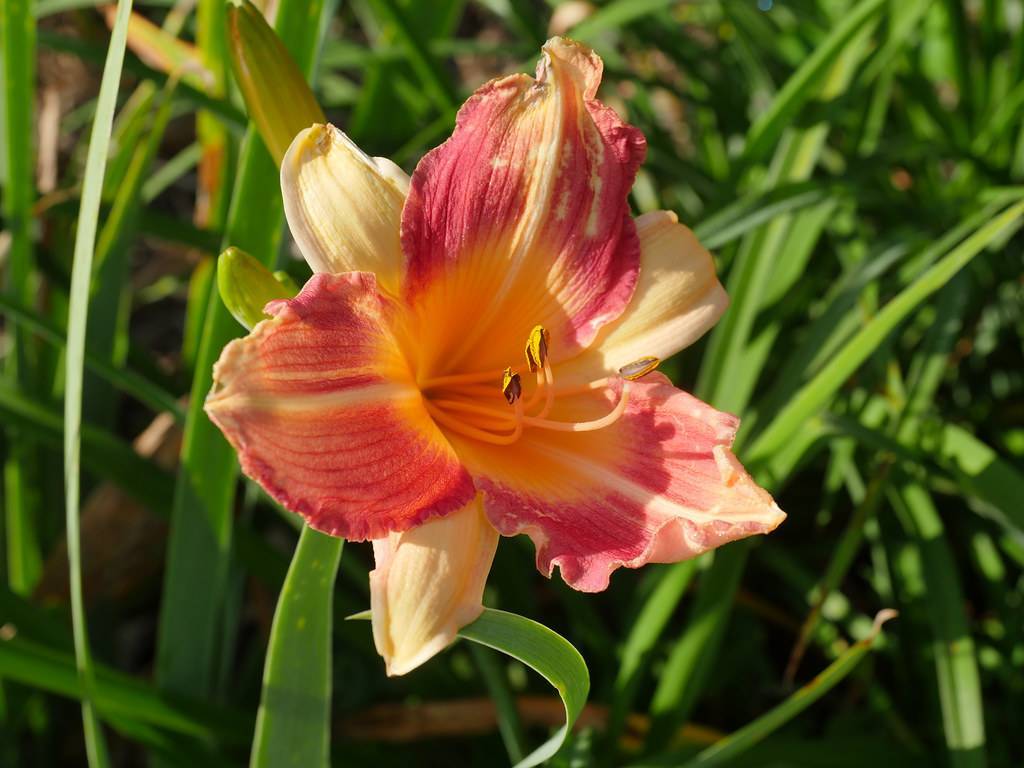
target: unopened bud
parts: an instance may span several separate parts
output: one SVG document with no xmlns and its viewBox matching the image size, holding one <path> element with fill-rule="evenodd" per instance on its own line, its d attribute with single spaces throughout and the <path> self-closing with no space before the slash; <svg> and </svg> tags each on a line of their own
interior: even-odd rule
<svg viewBox="0 0 1024 768">
<path fill-rule="evenodd" d="M 254 257 L 234 247 L 230 247 L 220 255 L 217 264 L 217 284 L 222 301 L 235 319 L 249 330 L 262 320 L 268 317 L 263 310 L 267 303 L 274 300 L 291 298 L 298 292 L 294 289 L 294 284 L 286 285 Z"/>
<path fill-rule="evenodd" d="M 316 123 L 325 123 L 326 119 L 302 72 L 280 39 L 257 8 L 246 0 L 228 7 L 228 21 L 232 64 L 250 117 L 278 166 L 294 137 L 302 130 Z"/>
</svg>

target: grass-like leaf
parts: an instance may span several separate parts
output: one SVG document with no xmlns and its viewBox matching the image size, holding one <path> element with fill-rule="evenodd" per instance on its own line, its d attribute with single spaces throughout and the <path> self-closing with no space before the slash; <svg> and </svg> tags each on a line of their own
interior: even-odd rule
<svg viewBox="0 0 1024 768">
<path fill-rule="evenodd" d="M 1024 210 L 1024 201 L 1012 206 L 994 218 L 943 258 L 887 304 L 868 324 L 849 341 L 813 379 L 800 389 L 789 403 L 757 439 L 746 454 L 748 461 L 753 463 L 765 460 L 783 445 L 807 418 L 812 416 L 827 403 L 847 378 L 921 302 L 938 290 L 973 258 L 994 242 L 1019 228 Z"/>
<path fill-rule="evenodd" d="M 329 764 L 331 676 L 331 641 L 334 583 L 345 540 L 303 528 L 277 603 L 264 670 L 262 693 L 250 763 L 251 768 L 280 768 L 286 766 L 301 766 L 305 768 L 325 768 Z"/>
<path fill-rule="evenodd" d="M 895 612 L 886 609 L 877 616 L 872 632 L 864 639 L 855 644 L 812 680 L 770 711 L 704 750 L 691 760 L 683 762 L 671 758 L 664 762 L 657 759 L 635 765 L 630 768 L 660 765 L 678 765 L 682 768 L 706 768 L 727 764 L 743 753 L 755 747 L 759 742 L 791 720 L 823 696 L 853 671 L 871 649 L 881 629 L 882 624 L 894 616 Z"/>
<path fill-rule="evenodd" d="M 109 765 L 105 742 L 94 707 L 93 674 L 82 593 L 80 536 L 79 532 L 81 428 L 85 349 L 92 269 L 105 166 L 126 43 L 127 27 L 131 11 L 131 0 L 119 0 L 100 89 L 96 112 L 90 137 L 75 244 L 69 309 L 64 418 L 64 462 L 66 501 L 66 528 L 76 665 L 83 682 L 85 695 L 82 700 L 83 721 L 88 758 L 91 768 Z"/>
</svg>

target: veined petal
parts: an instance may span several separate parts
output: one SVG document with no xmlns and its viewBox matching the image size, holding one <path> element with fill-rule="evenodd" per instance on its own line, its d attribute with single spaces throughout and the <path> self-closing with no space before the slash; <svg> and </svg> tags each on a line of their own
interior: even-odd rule
<svg viewBox="0 0 1024 768">
<path fill-rule="evenodd" d="M 634 297 L 620 318 L 604 327 L 595 342 L 582 354 L 559 367 L 555 377 L 562 384 L 586 381 L 617 370 L 632 361 L 650 356 L 664 360 L 695 342 L 716 323 L 728 306 L 728 296 L 717 278 L 711 254 L 702 246 L 690 229 L 679 223 L 675 214 L 666 210 L 641 215 L 636 221 L 641 250 L 640 274 Z"/>
<path fill-rule="evenodd" d="M 479 496 L 460 510 L 442 519 L 373 542 L 376 568 L 370 574 L 372 618 L 375 646 L 385 661 L 388 675 L 402 675 L 417 667 L 452 643 L 460 629 L 476 619 L 482 611 L 482 594 L 497 546 L 498 534 L 484 516 Z"/>
<path fill-rule="evenodd" d="M 418 368 L 428 375 L 451 373 L 471 357 L 476 368 L 504 367 L 509 350 L 519 348 L 533 326 L 541 324 L 551 332 L 553 359 L 566 358 L 591 342 L 601 327 L 621 314 L 634 290 L 639 260 L 639 245 L 626 198 L 646 149 L 643 136 L 595 98 L 602 71 L 601 59 L 581 44 L 555 38 L 547 42 L 534 79 L 522 74 L 493 81 L 480 88 L 461 108 L 453 137 L 423 158 L 416 169 L 402 219 L 402 243 L 408 261 L 404 294 L 422 322 L 432 324 L 432 342 L 421 345 Z"/>
<path fill-rule="evenodd" d="M 620 567 L 638 567 L 648 562 L 673 562 L 687 559 L 730 541 L 773 530 L 785 517 L 769 494 L 754 482 L 730 451 L 738 420 L 673 387 L 666 378 L 656 373 L 631 383 L 626 413 L 613 425 L 599 431 L 573 433 L 528 429 L 513 449 L 507 450 L 453 437 L 453 442 L 484 495 L 486 512 L 493 525 L 504 535 L 528 534 L 536 545 L 538 569 L 549 575 L 556 564 L 567 584 L 586 592 L 606 589 L 611 572 Z M 609 410 L 609 394 L 572 396 L 560 399 L 551 418 L 575 421 L 590 419 Z"/>
<path fill-rule="evenodd" d="M 475 496 L 474 485 L 450 446 L 427 413 L 390 329 L 397 309 L 393 300 L 377 291 L 374 276 L 366 272 L 314 276 L 295 299 L 272 302 L 264 310 L 273 317 L 259 323 L 248 337 L 229 343 L 214 369 L 214 387 L 206 402 L 206 411 L 238 452 L 243 471 L 258 482 L 287 509 L 299 513 L 317 530 L 355 540 L 375 538 L 411 527 L 461 508 Z"/>
<path fill-rule="evenodd" d="M 401 213 L 409 185 L 408 176 L 390 160 L 367 156 L 342 132 L 332 125 L 312 125 L 294 138 L 281 164 L 281 181 L 285 212 L 291 232 L 303 255 L 314 272 L 338 273 L 350 271 L 374 272 L 381 288 L 393 294 L 397 292 L 403 261 L 399 236 Z"/>
</svg>

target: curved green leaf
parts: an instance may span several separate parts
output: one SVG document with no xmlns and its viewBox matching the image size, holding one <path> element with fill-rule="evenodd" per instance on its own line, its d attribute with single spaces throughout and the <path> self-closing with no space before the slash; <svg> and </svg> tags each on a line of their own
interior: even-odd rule
<svg viewBox="0 0 1024 768">
<path fill-rule="evenodd" d="M 557 690 L 565 708 L 566 722 L 554 735 L 517 764 L 514 768 L 530 768 L 544 762 L 556 754 L 564 743 L 586 702 L 590 686 L 589 673 L 584 660 L 575 647 L 559 635 L 545 626 L 524 617 L 503 611 L 485 608 L 483 613 L 476 621 L 460 630 L 459 636 L 502 652 L 520 661 L 533 669 L 548 681 Z"/>
<path fill-rule="evenodd" d="M 543 677 L 554 687 L 562 700 L 566 714 L 566 722 L 554 735 L 516 764 L 513 768 L 531 768 L 553 757 L 561 748 L 585 705 L 590 687 L 589 671 L 583 658 L 573 645 L 549 628 L 528 618 L 496 609 L 485 608 L 481 616 L 458 633 L 460 637 L 499 651 L 527 665 Z M 372 613 L 368 610 L 347 617 L 347 620 L 369 620 Z"/>
</svg>

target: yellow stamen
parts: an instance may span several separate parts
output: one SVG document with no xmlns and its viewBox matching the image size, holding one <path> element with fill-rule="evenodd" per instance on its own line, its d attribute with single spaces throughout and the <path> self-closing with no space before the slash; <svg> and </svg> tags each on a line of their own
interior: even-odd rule
<svg viewBox="0 0 1024 768">
<path fill-rule="evenodd" d="M 449 415 L 426 399 L 425 404 L 427 410 L 437 423 L 459 434 L 493 444 L 500 445 L 509 445 L 518 441 L 521 435 L 522 425 L 517 425 L 515 431 L 507 435 L 497 434 L 475 427 Z"/>
<path fill-rule="evenodd" d="M 536 418 L 543 419 L 549 414 L 554 404 L 555 392 L 553 374 L 550 366 L 543 367 L 544 382 L 545 404 L 541 411 L 537 414 Z M 538 388 L 540 384 L 538 375 Z"/>
<path fill-rule="evenodd" d="M 510 428 L 514 426 L 514 417 L 508 413 L 491 408 L 467 402 L 443 399 L 435 399 L 430 402 L 435 406 L 445 410 L 491 417 L 491 422 L 505 428 Z"/>
<path fill-rule="evenodd" d="M 641 378 L 654 371 L 660 364 L 660 359 L 652 356 L 641 358 L 619 369 L 620 375 L 625 379 L 633 381 Z"/>
<path fill-rule="evenodd" d="M 517 402 L 520 398 L 522 394 L 522 388 L 520 376 L 509 367 L 504 370 L 502 381 L 502 392 L 505 397 L 507 402 L 511 405 Z"/>
<path fill-rule="evenodd" d="M 433 414 L 439 412 L 446 416 L 448 421 L 437 420 L 452 429 L 468 436 L 475 437 L 500 444 L 508 444 L 515 441 L 508 439 L 514 435 L 520 435 L 524 426 L 555 431 L 576 432 L 595 431 L 614 424 L 624 413 L 627 407 L 631 381 L 623 379 L 620 398 L 611 412 L 598 419 L 581 422 L 565 422 L 549 420 L 541 417 L 532 417 L 523 415 L 522 400 L 516 400 L 514 421 L 509 419 L 507 413 L 488 407 L 466 402 L 451 400 L 436 400 L 428 402 L 428 409 Z M 478 426 L 474 426 L 448 413 L 449 410 L 473 415 Z M 483 423 L 494 429 L 504 429 L 514 427 L 513 435 L 495 435 L 484 428 Z M 490 418 L 481 423 L 480 416 Z M 457 428 L 450 424 L 459 424 Z"/>
<path fill-rule="evenodd" d="M 619 400 L 614 409 L 606 415 L 598 419 L 584 422 L 561 422 L 538 418 L 524 417 L 523 421 L 526 426 L 557 431 L 576 432 L 596 431 L 614 424 L 625 412 L 628 404 L 629 394 L 629 380 L 623 380 L 623 386 Z"/>
<path fill-rule="evenodd" d="M 536 325 L 531 331 L 526 344 L 525 350 L 525 354 L 528 366 L 530 372 L 535 372 L 540 369 L 546 367 L 547 363 L 550 340 L 550 334 L 542 325 Z"/>
</svg>

